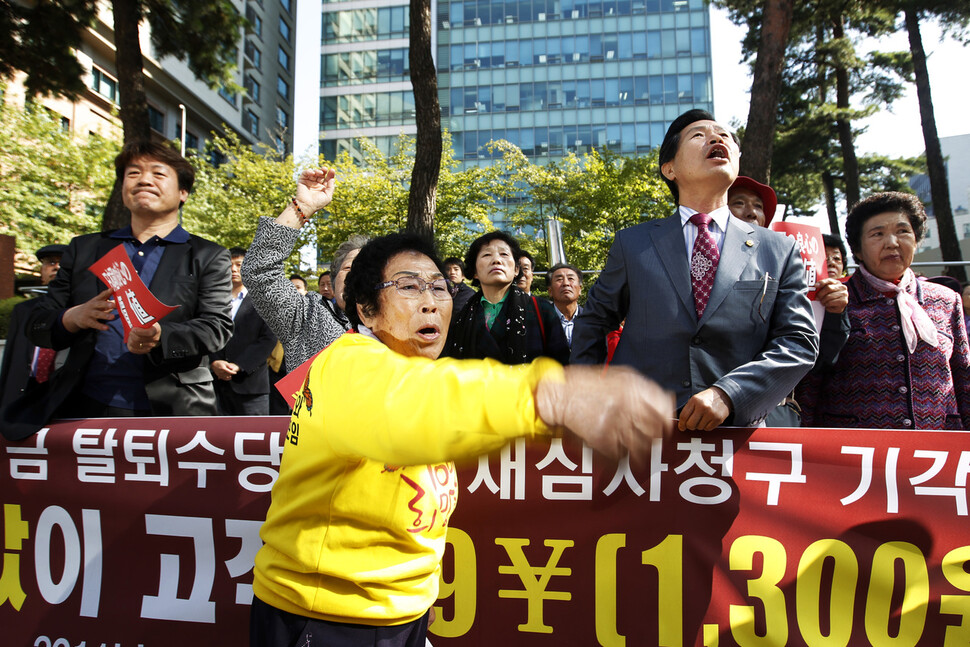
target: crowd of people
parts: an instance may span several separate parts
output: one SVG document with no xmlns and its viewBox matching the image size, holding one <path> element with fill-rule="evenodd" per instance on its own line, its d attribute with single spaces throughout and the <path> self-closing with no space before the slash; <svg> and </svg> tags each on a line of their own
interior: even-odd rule
<svg viewBox="0 0 970 647">
<path fill-rule="evenodd" d="M 276 218 L 260 217 L 250 248 L 227 250 L 182 229 L 179 214 L 195 180 L 191 165 L 165 144 L 127 144 L 115 163 L 131 225 L 116 231 L 85 235 L 38 252 L 47 293 L 15 309 L 2 371 L 0 424 L 7 439 L 24 439 L 54 418 L 190 415 L 259 415 L 290 410 L 271 395 L 274 378 L 309 364 L 294 410 L 255 568 L 252 644 L 423 645 L 455 490 L 453 461 L 492 451 L 513 438 L 573 434 L 608 457 L 639 460 L 655 438 L 673 430 L 703 432 L 722 426 L 808 426 L 907 429 L 970 429 L 970 354 L 964 308 L 970 298 L 935 282 L 919 280 L 910 266 L 927 224 L 919 199 L 895 192 L 873 194 L 851 208 L 845 238 L 859 269 L 846 279 L 847 249 L 839 238 L 825 235 L 827 277 L 808 287 L 799 248 L 791 238 L 768 229 L 778 205 L 772 188 L 738 174 L 739 142 L 706 111 L 690 110 L 671 122 L 659 151 L 659 171 L 678 205 L 674 214 L 617 232 L 605 265 L 581 306 L 584 272 L 565 262 L 545 271 L 549 300 L 533 293 L 536 260 L 504 231 L 489 231 L 472 242 L 464 256 L 440 260 L 430 242 L 403 233 L 371 239 L 362 232 L 341 244 L 316 293 L 284 268 L 303 226 L 333 200 L 337 181 L 331 168 L 303 171 L 288 204 Z M 179 306 L 161 320 L 125 334 L 111 293 L 88 268 L 120 244 L 142 280 L 161 301 Z M 808 288 L 824 312 L 817 327 Z"/>
</svg>

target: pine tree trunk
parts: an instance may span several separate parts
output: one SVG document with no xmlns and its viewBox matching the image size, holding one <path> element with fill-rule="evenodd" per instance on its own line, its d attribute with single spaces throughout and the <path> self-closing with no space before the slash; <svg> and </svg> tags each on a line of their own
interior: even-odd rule
<svg viewBox="0 0 970 647">
<path fill-rule="evenodd" d="M 116 54 L 116 71 L 118 76 L 120 104 L 119 115 L 122 123 L 124 143 L 151 140 L 151 134 L 139 36 L 139 27 L 142 17 L 142 8 L 139 0 L 112 0 Z M 122 201 L 119 183 L 115 183 L 103 216 L 102 229 L 106 231 L 126 226 L 130 223 L 130 213 Z"/>
<path fill-rule="evenodd" d="M 410 73 L 415 101 L 417 131 L 415 157 L 410 189 L 406 230 L 434 241 L 434 219 L 437 187 L 440 169 L 442 145 L 440 110 L 438 99 L 436 72 L 431 47 L 431 20 L 429 0 L 410 0 L 410 46 L 409 51 Z"/>
<path fill-rule="evenodd" d="M 822 172 L 822 178 L 826 208 L 829 221 L 830 231 L 832 234 L 841 238 L 841 233 L 835 199 L 835 194 L 834 179 L 830 171 L 827 170 Z"/>
<path fill-rule="evenodd" d="M 776 113 L 781 84 L 781 77 L 791 25 L 793 9 L 793 0 L 765 0 L 760 40 L 751 89 L 751 103 L 745 131 L 744 143 L 740 166 L 741 173 L 764 183 L 770 183 L 770 169 L 776 121 Z"/>
<path fill-rule="evenodd" d="M 842 61 L 838 60 L 834 62 L 836 81 L 836 104 L 839 111 L 836 121 L 843 162 L 843 176 L 847 211 L 860 200 L 859 166 L 855 152 L 851 121 L 844 114 L 850 107 L 849 71 Z M 833 36 L 837 39 L 841 39 L 845 36 L 842 16 L 838 14 L 833 21 Z"/>
<path fill-rule="evenodd" d="M 905 20 L 913 62 L 922 129 L 926 151 L 926 160 L 930 182 L 933 211 L 936 219 L 941 248 L 943 261 L 962 261 L 962 254 L 953 218 L 949 195 L 947 175 L 936 125 L 925 54 L 921 37 L 918 14 L 911 6 L 905 10 Z M 958 279 L 961 283 L 966 283 L 967 275 L 965 267 L 961 265 L 947 266 L 946 274 Z"/>
</svg>

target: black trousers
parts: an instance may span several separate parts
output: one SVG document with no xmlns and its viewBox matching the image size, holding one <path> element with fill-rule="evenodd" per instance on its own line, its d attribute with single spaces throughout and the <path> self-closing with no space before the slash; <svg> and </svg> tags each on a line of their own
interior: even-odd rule
<svg viewBox="0 0 970 647">
<path fill-rule="evenodd" d="M 239 394 L 234 391 L 230 382 L 216 379 L 214 384 L 220 415 L 225 416 L 245 415 L 254 416 L 262 416 L 269 415 L 269 394 Z"/>
<path fill-rule="evenodd" d="M 151 410 L 130 409 L 112 406 L 100 402 L 81 393 L 77 392 L 63 405 L 58 409 L 57 417 L 74 418 L 97 418 L 112 417 L 116 418 L 137 417 L 150 417 L 152 414 Z"/>
<path fill-rule="evenodd" d="M 376 626 L 330 622 L 306 617 L 279 610 L 254 597 L 251 609 L 250 647 L 425 647 L 429 613 L 407 624 L 392 626 Z"/>
</svg>

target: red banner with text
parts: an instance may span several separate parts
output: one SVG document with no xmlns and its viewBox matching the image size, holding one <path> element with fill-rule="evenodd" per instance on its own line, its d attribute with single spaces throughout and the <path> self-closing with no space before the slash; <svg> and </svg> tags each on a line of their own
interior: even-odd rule
<svg viewBox="0 0 970 647">
<path fill-rule="evenodd" d="M 970 541 L 967 488 L 970 460 L 966 433 L 805 429 L 726 429 L 701 436 L 678 435 L 656 446 L 644 465 L 611 464 L 577 443 L 554 440 L 529 445 L 520 441 L 459 470 L 461 489 L 444 559 L 441 590 L 429 639 L 433 645 L 645 645 L 722 647 L 736 645 L 874 645 L 952 647 L 970 645 Z M 21 444 L 0 444 L 3 556 L 0 577 L 0 622 L 4 645 L 46 647 L 209 645 L 247 644 L 253 557 L 260 546 L 259 531 L 283 451 L 288 420 L 278 417 L 89 420 L 59 423 Z"/>
</svg>

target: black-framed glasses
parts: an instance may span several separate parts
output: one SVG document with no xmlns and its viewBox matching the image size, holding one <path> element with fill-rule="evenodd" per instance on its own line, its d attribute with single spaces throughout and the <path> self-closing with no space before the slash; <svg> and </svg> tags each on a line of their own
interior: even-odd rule
<svg viewBox="0 0 970 647">
<path fill-rule="evenodd" d="M 377 285 L 376 289 L 381 290 L 391 286 L 395 287 L 397 292 L 403 296 L 410 298 L 419 298 L 425 291 L 430 289 L 432 296 L 437 300 L 449 300 L 452 298 L 448 287 L 448 283 L 446 279 L 442 278 L 429 282 L 417 276 L 407 276 L 392 280 L 386 281 Z"/>
</svg>

